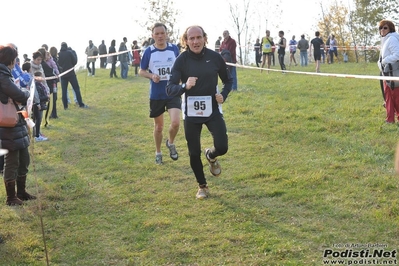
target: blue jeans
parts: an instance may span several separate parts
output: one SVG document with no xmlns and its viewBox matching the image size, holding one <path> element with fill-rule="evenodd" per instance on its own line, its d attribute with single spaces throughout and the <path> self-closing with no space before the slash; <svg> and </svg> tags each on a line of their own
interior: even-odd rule
<svg viewBox="0 0 399 266">
<path fill-rule="evenodd" d="M 95 75 L 95 62 L 87 62 L 87 66 L 86 64 L 89 73 L 93 75 Z M 92 68 L 90 68 L 90 63 L 92 66 Z"/>
<path fill-rule="evenodd" d="M 121 78 L 126 79 L 128 74 L 128 62 L 122 62 L 120 63 L 121 67 Z"/>
<path fill-rule="evenodd" d="M 308 55 L 307 51 L 300 51 L 300 56 L 301 66 L 307 66 L 308 64 Z"/>
<path fill-rule="evenodd" d="M 67 93 L 68 83 L 70 83 L 76 95 L 76 98 L 78 103 L 80 107 L 83 107 L 85 105 L 82 101 L 82 99 L 80 91 L 80 87 L 78 83 L 76 75 L 74 73 L 74 75 L 66 77 L 62 77 L 61 81 L 62 93 L 62 101 L 64 106 L 64 110 L 68 108 L 68 104 Z"/>
<path fill-rule="evenodd" d="M 230 69 L 231 74 L 233 78 L 232 90 L 237 90 L 238 86 L 237 81 L 237 75 L 236 68 L 235 66 L 231 66 Z"/>
</svg>

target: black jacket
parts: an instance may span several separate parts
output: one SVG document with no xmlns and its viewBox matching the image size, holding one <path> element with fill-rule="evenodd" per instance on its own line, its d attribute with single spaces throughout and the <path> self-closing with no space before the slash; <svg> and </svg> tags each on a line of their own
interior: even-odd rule
<svg viewBox="0 0 399 266">
<path fill-rule="evenodd" d="M 220 54 L 205 47 L 200 54 L 196 54 L 190 51 L 189 49 L 181 53 L 176 59 L 172 68 L 170 78 L 166 87 L 166 93 L 170 96 L 179 96 L 185 93 L 186 103 L 188 96 L 211 96 L 213 108 L 212 116 L 219 111 L 215 95 L 217 91 L 218 79 L 222 79 L 223 87 L 220 92 L 223 96 L 224 100 L 226 100 L 232 88 L 233 79 L 224 60 Z M 189 77 L 197 77 L 196 85 L 189 90 L 183 90 L 179 82 L 186 83 Z M 187 116 L 186 120 L 196 123 L 200 123 L 204 122 L 209 118 L 192 118 Z M 184 111 L 186 114 L 187 108 L 187 104 Z"/>
<path fill-rule="evenodd" d="M 7 149 L 11 151 L 27 148 L 30 143 L 27 130 L 26 123 L 24 119 L 20 113 L 19 116 L 19 120 L 16 126 L 11 128 L 0 127 L 0 144 L 1 148 Z M 8 67 L 3 64 L 0 64 L 0 101 L 3 103 L 7 103 L 9 97 L 15 101 L 25 106 L 30 94 L 28 90 L 23 88 L 19 89 L 14 83 L 13 77 Z"/>
<path fill-rule="evenodd" d="M 109 54 L 116 53 L 116 51 L 115 46 L 110 46 L 109 49 Z M 113 57 L 113 63 L 116 63 L 117 61 L 117 57 L 119 56 L 115 55 L 111 57 Z"/>
<path fill-rule="evenodd" d="M 53 68 L 49 66 L 46 62 L 42 61 L 42 63 L 41 63 L 44 73 L 45 77 L 53 77 L 55 75 L 54 72 Z M 49 88 L 51 94 L 52 92 L 53 94 L 53 87 L 56 82 L 56 79 L 49 79 L 51 80 L 46 80 L 46 82 Z"/>
<path fill-rule="evenodd" d="M 74 68 L 77 63 L 77 57 L 73 50 L 68 50 L 68 48 L 63 46 L 62 46 L 60 51 L 58 55 L 58 63 L 62 70 L 61 74 L 62 73 L 72 68 Z M 74 69 L 73 70 L 64 75 L 63 77 L 70 77 L 74 75 L 76 75 Z"/>
</svg>

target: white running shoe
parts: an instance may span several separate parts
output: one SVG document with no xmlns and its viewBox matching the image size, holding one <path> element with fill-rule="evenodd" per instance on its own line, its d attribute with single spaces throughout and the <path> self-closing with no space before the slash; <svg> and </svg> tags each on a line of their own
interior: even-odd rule
<svg viewBox="0 0 399 266">
<path fill-rule="evenodd" d="M 35 142 L 39 142 L 46 141 L 49 139 L 41 135 L 38 136 L 40 137 L 35 137 Z"/>
<path fill-rule="evenodd" d="M 214 159 L 213 160 L 208 157 L 209 152 L 210 154 L 210 150 L 208 147 L 204 152 L 205 156 L 208 161 L 209 165 L 209 169 L 213 176 L 219 176 L 221 173 L 221 167 L 217 159 L 216 158 Z"/>
<path fill-rule="evenodd" d="M 198 199 L 203 199 L 208 197 L 209 195 L 209 190 L 207 186 L 206 186 L 202 188 L 200 186 L 196 195 L 197 200 Z"/>
</svg>

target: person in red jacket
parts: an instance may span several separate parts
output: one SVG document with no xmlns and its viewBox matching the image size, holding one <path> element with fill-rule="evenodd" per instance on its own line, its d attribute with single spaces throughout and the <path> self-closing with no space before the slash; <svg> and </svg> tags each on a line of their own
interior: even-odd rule
<svg viewBox="0 0 399 266">
<path fill-rule="evenodd" d="M 223 53 L 223 50 L 227 50 L 230 52 L 231 56 L 231 62 L 230 63 L 236 64 L 237 60 L 236 59 L 236 41 L 232 38 L 231 37 L 228 30 L 225 30 L 223 33 L 224 40 L 223 40 L 221 45 L 220 46 L 220 52 Z M 231 65 L 230 70 L 233 79 L 232 91 L 236 91 L 238 87 L 237 78 L 236 67 Z"/>
</svg>

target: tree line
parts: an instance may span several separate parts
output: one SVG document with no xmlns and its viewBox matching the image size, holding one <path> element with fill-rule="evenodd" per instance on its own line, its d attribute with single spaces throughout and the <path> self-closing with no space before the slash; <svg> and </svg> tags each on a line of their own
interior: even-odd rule
<svg viewBox="0 0 399 266">
<path fill-rule="evenodd" d="M 348 0 L 346 4 L 340 0 L 328 1 L 327 6 L 325 1 L 320 0 L 320 17 L 315 29 L 321 32 L 323 40 L 327 40 L 331 34 L 334 34 L 340 50 L 347 50 L 351 62 L 374 62 L 378 60 L 380 40 L 378 29 L 378 23 L 383 19 L 390 19 L 399 25 L 399 9 L 398 0 Z M 230 22 L 235 31 L 238 50 L 237 56 L 239 64 L 247 64 L 249 60 L 248 56 L 253 50 L 253 42 L 264 27 L 261 20 L 266 18 L 265 23 L 266 28 L 274 28 L 278 27 L 279 19 L 273 19 L 268 22 L 267 17 L 282 18 L 283 10 L 281 10 L 279 2 L 265 0 L 244 0 L 240 1 L 230 0 L 225 0 L 228 1 Z M 180 12 L 179 7 L 175 5 L 174 0 L 152 0 L 143 8 L 143 12 L 148 15 L 146 21 L 136 21 L 140 26 L 149 30 L 154 21 L 163 22 L 168 28 L 168 33 L 171 42 L 178 43 L 180 36 L 179 28 L 176 26 Z"/>
</svg>

